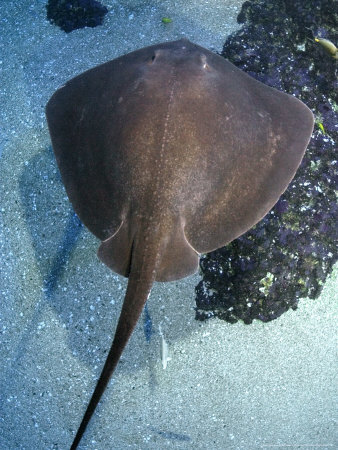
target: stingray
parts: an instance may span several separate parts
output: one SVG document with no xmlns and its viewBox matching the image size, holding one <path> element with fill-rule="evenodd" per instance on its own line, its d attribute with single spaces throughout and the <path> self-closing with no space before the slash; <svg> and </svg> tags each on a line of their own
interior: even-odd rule
<svg viewBox="0 0 338 450">
<path fill-rule="evenodd" d="M 155 281 L 169 281 L 188 276 L 197 270 L 200 254 L 209 252 L 227 244 L 248 230 L 267 214 L 291 181 L 301 161 L 313 129 L 313 114 L 300 100 L 258 82 L 221 57 L 187 40 L 183 39 L 151 46 L 130 53 L 87 71 L 69 81 L 54 93 L 45 109 L 55 155 L 68 196 L 77 214 L 89 230 L 102 241 L 98 251 L 99 258 L 112 270 L 128 278 L 128 285 L 112 345 L 95 389 L 71 447 L 76 448 L 134 329 Z"/>
</svg>

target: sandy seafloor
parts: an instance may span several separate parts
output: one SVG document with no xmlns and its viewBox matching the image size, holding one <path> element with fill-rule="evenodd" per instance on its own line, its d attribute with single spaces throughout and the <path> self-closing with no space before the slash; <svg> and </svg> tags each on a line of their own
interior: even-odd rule
<svg viewBox="0 0 338 450">
<path fill-rule="evenodd" d="M 0 294 L 1 346 L 0 359 L 0 449 L 67 449 L 79 424 L 109 348 L 127 282 L 110 271 L 96 257 L 98 242 L 87 230 L 76 225 L 53 156 L 43 108 L 52 93 L 65 81 L 86 69 L 135 49 L 158 42 L 185 37 L 212 50 L 220 51 L 228 34 L 237 28 L 236 17 L 243 2 L 234 0 L 184 1 L 103 1 L 109 10 L 102 27 L 79 30 L 66 34 L 45 20 L 45 0 L 0 1 L 0 93 L 1 97 L 0 174 L 1 265 Z M 148 303 L 148 311 L 152 324 L 151 340 L 147 341 L 144 329 L 145 314 L 131 339 L 110 385 L 80 445 L 84 449 L 172 449 L 338 448 L 336 421 L 337 359 L 336 349 L 337 275 L 336 270 L 317 301 L 301 301 L 298 311 L 290 311 L 277 320 L 266 324 L 256 321 L 250 326 L 239 323 L 232 325 L 216 319 L 202 323 L 194 320 L 194 288 L 199 278 L 198 274 L 180 281 L 155 285 Z M 159 324 L 169 347 L 171 359 L 165 371 L 161 364 Z M 172 17 L 173 23 L 166 25 L 160 23 L 163 16 Z"/>
</svg>

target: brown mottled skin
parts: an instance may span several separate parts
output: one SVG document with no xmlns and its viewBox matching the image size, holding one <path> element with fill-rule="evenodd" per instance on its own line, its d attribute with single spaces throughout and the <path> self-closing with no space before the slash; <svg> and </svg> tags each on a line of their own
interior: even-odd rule
<svg viewBox="0 0 338 450">
<path fill-rule="evenodd" d="M 139 318 L 154 281 L 167 281 L 182 278 L 197 270 L 200 253 L 209 252 L 230 242 L 256 224 L 274 205 L 293 177 L 305 151 L 313 128 L 313 116 L 309 109 L 299 100 L 256 81 L 216 54 L 183 39 L 147 47 L 103 64 L 72 79 L 57 91 L 47 104 L 47 118 L 55 154 L 67 192 L 76 212 L 89 230 L 102 240 L 98 253 L 101 260 L 113 270 L 129 278 L 125 299 L 110 352 L 71 449 L 76 448 L 118 362 L 122 352 Z"/>
</svg>

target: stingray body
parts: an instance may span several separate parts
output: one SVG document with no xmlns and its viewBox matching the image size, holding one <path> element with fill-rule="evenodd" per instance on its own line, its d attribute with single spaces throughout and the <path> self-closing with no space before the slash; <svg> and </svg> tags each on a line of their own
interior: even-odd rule
<svg viewBox="0 0 338 450">
<path fill-rule="evenodd" d="M 308 143 L 313 127 L 313 116 L 309 109 L 299 100 L 256 81 L 219 56 L 184 39 L 143 48 L 94 68 L 70 80 L 53 95 L 47 106 L 47 118 L 55 154 L 67 192 L 76 212 L 90 231 L 102 241 L 98 254 L 100 259 L 113 270 L 129 278 L 125 297 L 112 346 L 98 382 L 72 446 L 76 448 L 142 311 L 154 281 L 167 281 L 182 278 L 197 270 L 200 253 L 209 252 L 228 243 L 252 227 L 271 209 L 294 175 Z"/>
</svg>

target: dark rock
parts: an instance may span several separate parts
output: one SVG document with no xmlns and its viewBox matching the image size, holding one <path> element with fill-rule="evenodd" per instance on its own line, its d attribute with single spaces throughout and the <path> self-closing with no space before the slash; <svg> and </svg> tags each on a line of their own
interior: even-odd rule
<svg viewBox="0 0 338 450">
<path fill-rule="evenodd" d="M 49 0 L 46 7 L 47 9 L 47 19 L 53 24 L 57 25 L 64 31 L 68 33 L 76 29 L 87 27 L 95 27 L 102 24 L 104 16 L 108 12 L 107 8 L 102 5 L 97 1 L 93 0 Z"/>
<path fill-rule="evenodd" d="M 338 210 L 335 194 L 338 186 L 337 163 L 335 144 L 337 137 L 337 62 L 332 58 L 314 41 L 314 37 L 323 37 L 337 43 L 338 4 L 329 0 L 252 0 L 244 3 L 237 20 L 244 24 L 243 28 L 229 37 L 224 46 L 222 55 L 255 78 L 269 85 L 296 96 L 311 108 L 316 118 L 315 129 L 307 151 L 295 178 L 272 211 L 251 230 L 227 246 L 202 257 L 200 265 L 204 277 L 196 289 L 196 318 L 200 320 L 215 316 L 232 323 L 241 318 L 246 324 L 258 319 L 266 322 L 277 318 L 290 308 L 296 309 L 300 298 L 308 297 L 314 300 L 320 293 L 324 283 L 337 259 L 337 226 Z"/>
</svg>

